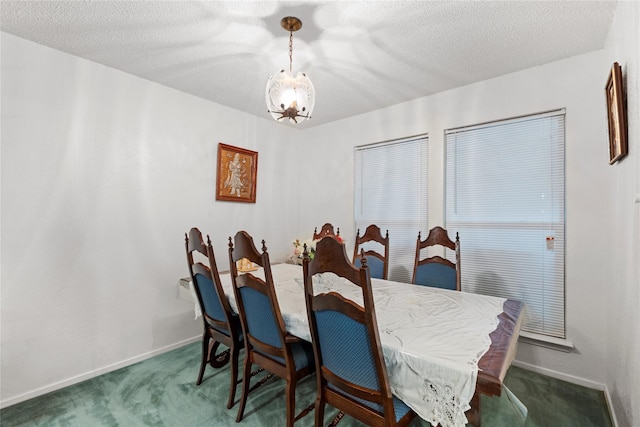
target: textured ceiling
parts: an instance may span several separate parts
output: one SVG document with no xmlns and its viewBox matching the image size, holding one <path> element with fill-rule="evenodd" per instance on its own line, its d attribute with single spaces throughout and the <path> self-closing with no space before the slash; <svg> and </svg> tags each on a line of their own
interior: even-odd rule
<svg viewBox="0 0 640 427">
<path fill-rule="evenodd" d="M 361 1 L 357 2 L 279 1 L 3 1 L 1 5 L 1 30 L 6 32 L 270 120 L 264 100 L 265 85 L 269 75 L 288 66 L 288 34 L 278 23 L 283 16 L 298 16 L 304 24 L 293 39 L 293 72 L 306 71 L 316 87 L 316 107 L 312 118 L 297 126 L 304 128 L 336 120 L 479 81 L 602 48 L 611 25 L 615 1 Z"/>
</svg>

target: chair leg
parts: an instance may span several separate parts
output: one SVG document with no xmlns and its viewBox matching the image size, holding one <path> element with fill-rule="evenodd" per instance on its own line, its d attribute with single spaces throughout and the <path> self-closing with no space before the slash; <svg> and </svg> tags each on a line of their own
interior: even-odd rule
<svg viewBox="0 0 640 427">
<path fill-rule="evenodd" d="M 250 351 L 246 348 L 243 370 L 243 377 L 242 392 L 241 399 L 236 419 L 236 423 L 242 421 L 244 411 L 246 402 L 247 396 L 249 392 L 249 384 L 251 376 L 251 367 L 252 365 Z"/>
<path fill-rule="evenodd" d="M 323 427 L 324 417 L 324 410 L 325 404 L 323 400 L 319 397 L 316 399 L 315 406 L 315 427 Z"/>
<path fill-rule="evenodd" d="M 209 350 L 210 352 L 209 346 L 210 338 L 206 331 L 205 331 L 203 335 L 202 342 L 202 356 L 200 369 L 198 377 L 195 385 L 201 385 L 203 376 L 209 357 Z"/>
<path fill-rule="evenodd" d="M 231 382 L 229 398 L 227 405 L 227 409 L 231 409 L 234 404 L 235 400 L 236 389 L 238 381 L 237 377 L 238 375 L 239 345 L 234 345 L 231 350 Z"/>
<path fill-rule="evenodd" d="M 286 407 L 286 427 L 293 427 L 295 420 L 295 392 L 296 384 L 295 379 L 290 378 L 287 382 L 286 387 L 286 400 L 287 398 Z"/>
</svg>

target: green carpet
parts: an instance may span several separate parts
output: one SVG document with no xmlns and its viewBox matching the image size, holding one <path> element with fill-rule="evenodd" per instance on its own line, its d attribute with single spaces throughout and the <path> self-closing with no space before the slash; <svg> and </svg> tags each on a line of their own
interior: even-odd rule
<svg viewBox="0 0 640 427">
<path fill-rule="evenodd" d="M 229 366 L 216 370 L 208 366 L 201 386 L 195 386 L 200 360 L 200 343 L 195 343 L 81 383 L 0 410 L 0 423 L 2 427 L 27 426 L 234 426 L 238 403 L 230 410 L 226 410 L 229 382 Z M 529 427 L 612 426 L 602 392 L 574 385 L 512 366 L 504 383 L 527 408 L 528 415 L 525 421 L 504 392 L 500 397 L 482 398 L 482 427 L 507 427 L 522 426 Z M 284 382 L 275 377 L 249 395 L 243 421 L 237 425 L 266 427 L 283 426 L 285 417 Z M 315 400 L 315 376 L 299 383 L 296 395 L 297 413 Z M 296 427 L 314 426 L 313 412 L 296 423 Z M 362 424 L 345 415 L 338 427 L 362 426 Z M 327 407 L 324 420 L 328 423 L 336 412 L 333 408 Z M 417 418 L 410 426 L 430 426 L 427 422 Z M 240 387 L 235 398 L 237 403 L 240 397 Z"/>
</svg>

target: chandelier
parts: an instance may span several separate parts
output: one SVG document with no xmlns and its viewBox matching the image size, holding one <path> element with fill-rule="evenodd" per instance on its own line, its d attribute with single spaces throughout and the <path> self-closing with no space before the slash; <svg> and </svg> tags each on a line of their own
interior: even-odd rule
<svg viewBox="0 0 640 427">
<path fill-rule="evenodd" d="M 292 75 L 292 54 L 293 32 L 298 30 L 302 27 L 302 23 L 297 17 L 286 17 L 281 20 L 281 26 L 290 33 L 289 42 L 289 71 L 282 70 L 271 75 L 267 83 L 265 95 L 268 111 L 275 120 L 280 122 L 286 119 L 295 124 L 300 123 L 311 117 L 315 103 L 315 90 L 311 81 L 305 73 L 299 71 L 295 77 Z"/>
</svg>

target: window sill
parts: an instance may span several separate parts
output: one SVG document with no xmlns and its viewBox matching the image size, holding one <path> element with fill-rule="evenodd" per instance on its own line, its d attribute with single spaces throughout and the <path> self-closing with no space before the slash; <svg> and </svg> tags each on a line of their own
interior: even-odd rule
<svg viewBox="0 0 640 427">
<path fill-rule="evenodd" d="M 519 341 L 523 343 L 534 345 L 564 352 L 571 352 L 575 348 L 574 344 L 570 341 L 566 339 L 557 338 L 535 333 L 525 332 L 520 332 Z"/>
</svg>

